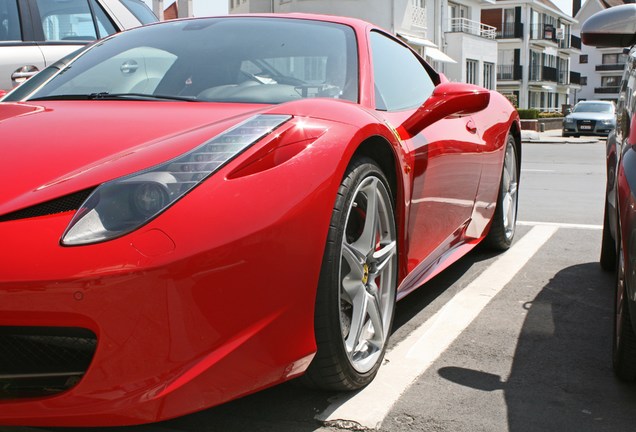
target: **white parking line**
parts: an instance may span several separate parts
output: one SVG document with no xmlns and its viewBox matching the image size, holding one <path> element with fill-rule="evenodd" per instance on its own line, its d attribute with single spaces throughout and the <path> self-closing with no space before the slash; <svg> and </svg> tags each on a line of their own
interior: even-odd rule
<svg viewBox="0 0 636 432">
<path fill-rule="evenodd" d="M 386 354 L 385 363 L 381 367 L 375 379 L 369 386 L 354 394 L 341 396 L 323 412 L 317 415 L 316 419 L 328 426 L 340 426 L 378 429 L 396 401 L 408 388 L 450 345 L 479 314 L 494 296 L 500 292 L 557 230 L 557 226 L 538 225 L 534 227 L 510 249 L 502 255 L 468 286 L 458 293 L 435 314 Z"/>
<path fill-rule="evenodd" d="M 578 224 L 565 223 L 545 222 L 523 221 L 517 221 L 517 225 L 526 226 L 550 226 L 559 228 L 580 229 L 598 230 L 602 230 L 602 225 Z"/>
</svg>

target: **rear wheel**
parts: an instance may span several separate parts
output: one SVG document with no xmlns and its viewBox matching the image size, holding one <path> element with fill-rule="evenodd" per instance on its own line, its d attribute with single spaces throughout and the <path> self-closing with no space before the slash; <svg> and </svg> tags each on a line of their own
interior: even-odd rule
<svg viewBox="0 0 636 432">
<path fill-rule="evenodd" d="M 633 328 L 630 314 L 627 293 L 625 265 L 623 256 L 622 243 L 619 239 L 619 248 L 617 257 L 617 271 L 615 295 L 614 337 L 613 340 L 613 368 L 616 376 L 622 380 L 629 381 L 633 381 L 636 377 L 636 335 Z"/>
<path fill-rule="evenodd" d="M 365 158 L 352 163 L 342 181 L 332 215 L 317 294 L 315 314 L 315 326 L 317 353 L 306 374 L 305 380 L 313 386 L 337 390 L 354 390 L 369 384 L 376 374 L 384 355 L 394 315 L 397 274 L 397 238 L 393 206 L 386 178 L 378 166 L 371 160 Z"/>
<path fill-rule="evenodd" d="M 518 197 L 518 184 L 519 178 L 518 165 L 518 158 L 514 139 L 510 134 L 507 139 L 502 175 L 499 193 L 495 211 L 489 232 L 485 240 L 487 246 L 497 250 L 507 250 L 511 246 L 514 236 L 516 228 Z"/>
</svg>

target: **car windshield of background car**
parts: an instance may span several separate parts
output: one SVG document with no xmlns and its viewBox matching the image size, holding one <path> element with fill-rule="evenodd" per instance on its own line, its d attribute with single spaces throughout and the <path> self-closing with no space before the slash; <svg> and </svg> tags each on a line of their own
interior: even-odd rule
<svg viewBox="0 0 636 432">
<path fill-rule="evenodd" d="M 178 21 L 132 30 L 96 43 L 35 93 L 31 99 L 109 99 L 119 98 L 146 100 L 153 98 L 224 102 L 261 103 L 280 103 L 303 98 L 322 97 L 345 99 L 356 102 L 358 97 L 358 79 L 357 46 L 353 29 L 344 25 L 310 20 L 269 18 L 219 18 Z"/>
<path fill-rule="evenodd" d="M 601 113 L 612 113 L 612 104 L 581 104 L 576 106 L 572 112 L 580 112 Z"/>
</svg>

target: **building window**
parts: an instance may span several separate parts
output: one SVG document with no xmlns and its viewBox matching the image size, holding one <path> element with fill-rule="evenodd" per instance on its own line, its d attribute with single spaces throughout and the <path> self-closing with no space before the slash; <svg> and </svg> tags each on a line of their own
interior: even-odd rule
<svg viewBox="0 0 636 432">
<path fill-rule="evenodd" d="M 478 84 L 478 66 L 479 62 L 475 60 L 467 59 L 466 62 L 466 82 L 472 84 Z"/>
<path fill-rule="evenodd" d="M 619 87 L 620 85 L 621 80 L 621 76 L 605 76 L 601 77 L 601 86 L 604 87 Z"/>
<path fill-rule="evenodd" d="M 492 90 L 495 88 L 494 81 L 495 83 L 494 68 L 494 63 L 484 62 L 483 79 L 483 87 Z"/>
<path fill-rule="evenodd" d="M 603 54 L 602 59 L 602 63 L 605 64 L 613 64 L 611 65 L 625 64 L 627 57 L 625 54 L 619 53 L 612 53 L 610 54 Z"/>
<path fill-rule="evenodd" d="M 580 79 L 580 85 L 582 86 L 586 86 L 587 84 L 587 79 L 589 79 L 585 76 L 581 76 Z"/>
<path fill-rule="evenodd" d="M 579 58 L 579 62 L 580 64 L 584 64 L 588 63 L 588 55 L 580 55 Z"/>
</svg>

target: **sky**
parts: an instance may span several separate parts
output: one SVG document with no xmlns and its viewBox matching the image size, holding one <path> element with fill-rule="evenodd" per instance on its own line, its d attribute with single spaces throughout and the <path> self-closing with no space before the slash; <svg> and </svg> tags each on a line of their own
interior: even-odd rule
<svg viewBox="0 0 636 432">
<path fill-rule="evenodd" d="M 193 6 L 193 14 L 198 17 L 203 16 L 220 15 L 227 14 L 228 10 L 228 0 L 192 0 Z M 174 2 L 170 0 L 164 0 L 164 7 L 166 8 Z M 152 9 L 152 0 L 144 0 L 145 4 L 146 2 Z"/>
</svg>

